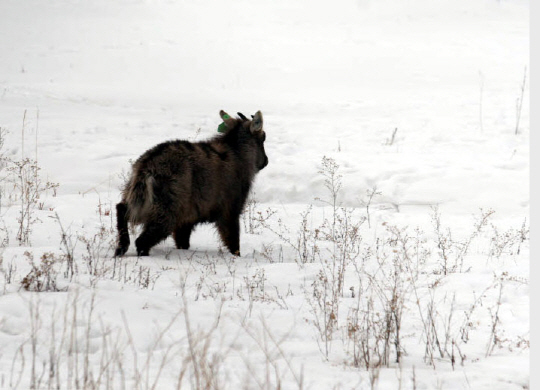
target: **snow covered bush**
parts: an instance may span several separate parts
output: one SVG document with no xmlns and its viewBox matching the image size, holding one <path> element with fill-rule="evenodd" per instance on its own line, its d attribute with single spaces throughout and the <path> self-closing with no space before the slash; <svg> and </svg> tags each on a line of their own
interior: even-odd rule
<svg viewBox="0 0 540 390">
<path fill-rule="evenodd" d="M 36 264 L 33 258 L 33 254 L 29 252 L 25 252 L 26 257 L 31 266 L 31 270 L 21 281 L 21 285 L 25 290 L 38 292 L 49 291 L 60 291 L 57 285 L 57 279 L 60 272 L 60 267 L 63 259 L 52 253 L 43 253 L 40 258 L 38 263 Z"/>
</svg>

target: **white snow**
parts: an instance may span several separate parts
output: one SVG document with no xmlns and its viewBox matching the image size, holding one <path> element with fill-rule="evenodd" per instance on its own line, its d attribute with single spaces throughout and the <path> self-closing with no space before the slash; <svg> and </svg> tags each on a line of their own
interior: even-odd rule
<svg viewBox="0 0 540 390">
<path fill-rule="evenodd" d="M 8 131 L 0 154 L 16 162 L 24 157 L 38 160 L 42 180 L 60 183 L 55 197 L 50 191 L 40 198 L 41 207 L 34 209 L 30 244 L 20 246 L 16 239 L 20 207 L 12 177 L 1 163 L 2 193 L 0 212 L 0 388 L 88 387 L 101 374 L 99 388 L 175 388 L 183 368 L 188 367 L 183 383 L 188 388 L 202 388 L 187 361 L 193 361 L 188 325 L 192 332 L 210 332 L 207 358 L 215 357 L 217 388 L 275 388 L 278 376 L 284 389 L 298 388 L 300 375 L 306 389 L 371 389 L 370 378 L 378 374 L 375 389 L 521 389 L 529 387 L 529 241 L 504 248 L 499 256 L 492 254 L 494 236 L 501 240 L 529 225 L 529 2 L 524 0 L 412 0 L 278 1 L 96 0 L 0 1 L 0 128 Z M 390 236 L 388 225 L 404 228 L 412 238 L 417 226 L 431 251 L 417 283 L 421 299 L 433 295 L 442 325 L 453 311 L 456 326 L 478 298 L 468 343 L 460 342 L 466 361 L 437 358 L 434 367 L 424 360 L 425 333 L 412 290 L 407 290 L 401 341 L 406 354 L 377 371 L 353 366 L 347 331 L 348 310 L 356 304 L 347 288 L 362 285 L 351 263 L 347 269 L 339 319 L 328 359 L 322 351 L 309 302 L 325 253 L 313 263 L 298 265 L 299 255 L 294 249 L 303 211 L 313 204 L 307 227 L 313 231 L 333 212 L 314 198 L 329 199 L 320 170 L 323 155 L 337 162 L 343 186 L 339 198 L 340 205 L 353 210 L 355 221 L 367 216 L 368 191 L 379 191 L 369 206 L 369 219 L 360 228 L 363 248 L 374 248 Z M 171 238 L 155 247 L 148 258 L 136 258 L 133 244 L 125 258 L 113 260 L 109 246 L 114 239 L 115 207 L 131 161 L 157 143 L 172 139 L 200 140 L 216 135 L 220 109 L 247 114 L 263 111 L 269 166 L 258 174 L 253 188 L 257 212 L 276 211 L 267 223 L 284 237 L 257 225 L 256 234 L 242 231 L 240 259 L 225 254 L 213 226 L 201 226 L 193 233 L 190 251 L 176 250 Z M 57 217 L 75 246 L 76 276 L 65 279 L 66 262 L 58 263 L 57 292 L 34 292 L 23 289 L 23 279 L 45 253 L 66 254 Z M 464 243 L 472 234 L 480 211 L 495 210 L 488 224 L 472 241 L 461 271 L 443 275 L 432 221 L 433 207 L 437 205 L 444 231 L 450 227 L 452 239 Z M 495 351 L 486 356 L 497 306 L 499 339 Z M 98 259 L 96 276 L 89 273 L 87 243 Z M 525 74 L 526 78 L 518 131 L 516 135 L 516 108 Z M 49 377 L 50 362 L 56 358 L 55 379 Z M 369 257 L 366 270 L 375 269 L 375 257 Z M 500 303 L 498 297 L 501 276 L 504 280 Z M 393 253 L 387 246 L 389 263 Z"/>
</svg>

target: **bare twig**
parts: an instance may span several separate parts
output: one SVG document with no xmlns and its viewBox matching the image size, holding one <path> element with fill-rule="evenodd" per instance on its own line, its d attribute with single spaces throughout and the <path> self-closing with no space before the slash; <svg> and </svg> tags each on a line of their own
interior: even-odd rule
<svg viewBox="0 0 540 390">
<path fill-rule="evenodd" d="M 519 124 L 521 115 L 522 107 L 524 96 L 524 92 L 526 84 L 527 72 L 527 67 L 524 68 L 524 72 L 523 81 L 521 87 L 521 92 L 520 96 L 516 100 L 516 124 L 515 133 L 517 136 L 519 129 Z"/>
</svg>

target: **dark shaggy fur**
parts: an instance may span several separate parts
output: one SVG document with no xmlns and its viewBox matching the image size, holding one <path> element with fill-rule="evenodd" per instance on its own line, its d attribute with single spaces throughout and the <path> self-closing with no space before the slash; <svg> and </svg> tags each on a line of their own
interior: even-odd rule
<svg viewBox="0 0 540 390">
<path fill-rule="evenodd" d="M 190 235 L 195 225 L 206 222 L 215 223 L 222 240 L 232 254 L 239 255 L 239 219 L 256 173 L 269 164 L 264 148 L 265 135 L 261 113 L 257 112 L 250 120 L 240 113 L 238 118 L 223 119 L 228 127 L 226 132 L 207 141 L 192 143 L 180 140 L 171 141 L 160 144 L 146 151 L 134 164 L 131 176 L 123 192 L 122 201 L 117 206 L 118 245 L 114 256 L 122 256 L 127 252 L 130 242 L 128 231 L 128 222 L 135 224 L 143 224 L 143 231 L 135 242 L 138 256 L 148 255 L 151 247 L 173 234 L 178 249 L 188 249 L 190 245 Z M 220 116 L 227 118 L 222 110 Z"/>
</svg>

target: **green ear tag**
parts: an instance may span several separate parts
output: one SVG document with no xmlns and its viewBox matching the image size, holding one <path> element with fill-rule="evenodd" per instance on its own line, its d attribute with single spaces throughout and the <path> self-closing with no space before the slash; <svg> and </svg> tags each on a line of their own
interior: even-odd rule
<svg viewBox="0 0 540 390">
<path fill-rule="evenodd" d="M 227 126 L 225 122 L 222 122 L 218 127 L 217 131 L 220 133 L 225 133 L 227 130 Z M 224 114 L 222 118 L 225 120 L 226 119 L 230 119 L 230 116 L 228 114 Z"/>
</svg>

